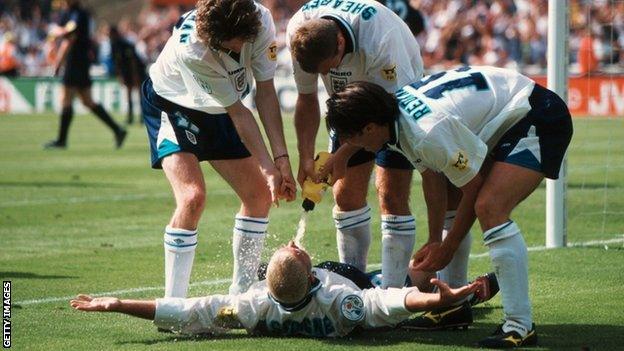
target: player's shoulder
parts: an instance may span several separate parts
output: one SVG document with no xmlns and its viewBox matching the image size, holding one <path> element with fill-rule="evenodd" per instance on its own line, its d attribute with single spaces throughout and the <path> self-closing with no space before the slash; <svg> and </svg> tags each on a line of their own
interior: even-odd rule
<svg viewBox="0 0 624 351">
<path fill-rule="evenodd" d="M 256 8 L 257 8 L 260 15 L 261 28 L 262 30 L 266 30 L 267 29 L 270 24 L 271 26 L 273 22 L 273 18 L 271 12 L 268 8 L 257 2 L 256 3 Z"/>
<path fill-rule="evenodd" d="M 360 21 L 364 22 L 373 20 L 381 13 L 392 12 L 380 3 L 374 0 L 311 0 L 304 4 L 291 18 L 290 23 L 297 23 L 308 19 L 329 16 L 335 16 L 349 23 Z"/>
</svg>

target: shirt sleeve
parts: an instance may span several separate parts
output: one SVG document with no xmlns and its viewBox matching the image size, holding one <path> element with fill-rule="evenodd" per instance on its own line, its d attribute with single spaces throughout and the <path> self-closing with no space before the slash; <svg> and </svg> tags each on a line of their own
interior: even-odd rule
<svg viewBox="0 0 624 351">
<path fill-rule="evenodd" d="M 367 72 L 368 77 L 373 77 L 373 82 L 381 86 L 387 91 L 393 93 L 399 89 L 404 85 L 414 81 L 420 77 L 416 77 L 411 66 L 412 59 L 407 46 L 402 41 L 402 37 L 396 28 L 390 31 L 380 40 L 381 44 L 378 50 L 374 54 L 377 54 L 371 58 L 371 63 L 368 67 Z"/>
<path fill-rule="evenodd" d="M 240 99 L 229 78 L 217 72 L 208 66 L 203 60 L 195 58 L 187 58 L 183 61 L 189 71 L 190 77 L 186 74 L 182 74 L 183 79 L 189 93 L 193 94 L 193 98 L 201 103 L 206 97 L 201 95 L 208 95 L 223 107 L 227 107 L 232 105 Z"/>
<path fill-rule="evenodd" d="M 480 139 L 455 117 L 449 116 L 439 121 L 428 133 L 423 143 L 423 154 L 425 158 L 425 164 L 435 171 L 444 173 L 446 176 L 455 186 L 460 187 L 469 182 L 479 171 L 487 154 L 487 145 Z"/>
<path fill-rule="evenodd" d="M 291 57 L 293 68 L 293 73 L 295 77 L 295 84 L 297 87 L 297 92 L 300 94 L 309 94 L 316 93 L 318 89 L 318 74 L 305 72 L 301 67 L 291 52 Z"/>
<path fill-rule="evenodd" d="M 270 15 L 264 15 L 269 18 L 266 20 L 259 36 L 253 43 L 252 64 L 252 71 L 256 81 L 266 81 L 271 79 L 274 77 L 277 64 L 277 55 L 276 32 L 274 23 Z"/>
<path fill-rule="evenodd" d="M 156 310 L 154 320 L 154 324 L 158 327 L 185 334 L 212 333 L 221 333 L 233 328 L 241 327 L 237 317 L 236 305 L 237 301 L 234 297 L 227 295 L 213 295 L 205 297 L 184 299 L 182 298 L 164 298 L 156 300 Z"/>
<path fill-rule="evenodd" d="M 411 314 L 405 307 L 405 297 L 413 288 L 404 288 L 400 289 L 392 288 L 384 289 L 376 288 L 349 292 L 344 294 L 337 300 L 339 303 L 337 307 L 341 318 L 340 324 L 349 329 L 349 325 L 354 326 L 359 325 L 366 329 L 393 326 L 409 317 Z"/>
<path fill-rule="evenodd" d="M 287 45 L 291 54 L 291 59 L 294 78 L 298 93 L 303 94 L 309 94 L 316 93 L 318 89 L 318 74 L 314 74 L 308 73 L 302 70 L 299 64 L 296 60 L 290 49 L 290 43 L 291 37 L 296 30 L 299 23 L 303 20 L 301 12 L 297 12 L 290 20 L 287 29 Z"/>
</svg>

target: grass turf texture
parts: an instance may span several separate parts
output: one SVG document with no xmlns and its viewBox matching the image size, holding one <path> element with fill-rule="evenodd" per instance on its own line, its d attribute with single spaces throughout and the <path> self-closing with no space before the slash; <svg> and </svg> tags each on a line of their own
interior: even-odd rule
<svg viewBox="0 0 624 351">
<path fill-rule="evenodd" d="M 162 232 L 175 205 L 163 173 L 149 169 L 146 137 L 143 127 L 131 126 L 128 141 L 121 150 L 114 150 L 112 134 L 91 116 L 78 116 L 73 124 L 67 151 L 43 151 L 40 144 L 55 136 L 58 120 L 53 115 L 23 115 L 19 116 L 0 116 L 0 165 L 0 277 L 13 283 L 13 347 L 18 350 L 175 349 L 263 350 L 286 349 L 341 349 L 368 348 L 402 350 L 469 349 L 478 340 L 492 332 L 502 316 L 500 296 L 475 311 L 476 324 L 467 331 L 426 333 L 401 331 L 371 332 L 337 340 L 319 340 L 300 338 L 253 338 L 240 331 L 209 338 L 190 338 L 158 333 L 150 322 L 114 314 L 90 314 L 72 311 L 66 300 L 35 303 L 25 301 L 136 288 L 143 289 L 122 294 L 123 298 L 154 298 L 162 295 L 163 273 Z M 624 246 L 620 243 L 601 245 L 530 252 L 530 289 L 541 349 L 620 349 L 624 343 Z M 624 232 L 624 119 L 598 120 L 575 120 L 575 135 L 569 152 L 568 237 L 570 242 L 618 239 Z M 199 226 L 199 241 L 192 279 L 191 296 L 225 292 L 231 271 L 231 225 L 239 204 L 235 194 L 206 164 L 204 168 L 208 197 L 205 212 Z M 337 258 L 331 210 L 332 202 L 328 195 L 309 217 L 304 243 L 316 262 Z M 520 225 L 529 246 L 544 245 L 544 185 L 512 214 Z M 300 199 L 272 210 L 270 232 L 263 255 L 266 260 L 273 250 L 294 236 L 300 210 Z M 420 189 L 420 178 L 416 175 L 413 182 L 411 205 L 418 221 L 417 246 L 426 240 L 425 210 Z M 368 263 L 380 263 L 379 220 L 377 202 L 372 188 L 369 195 L 373 212 L 374 237 Z M 489 270 L 489 258 L 482 256 L 470 260 L 470 277 Z M 297 160 L 292 119 L 286 119 L 286 132 L 293 163 Z M 475 229 L 472 254 L 485 253 L 479 230 Z M 319 148 L 325 148 L 324 138 L 319 138 Z"/>
</svg>

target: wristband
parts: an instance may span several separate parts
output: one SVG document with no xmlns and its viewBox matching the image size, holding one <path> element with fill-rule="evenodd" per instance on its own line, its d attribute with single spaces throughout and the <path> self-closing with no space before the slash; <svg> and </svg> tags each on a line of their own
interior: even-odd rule
<svg viewBox="0 0 624 351">
<path fill-rule="evenodd" d="M 280 158 L 289 158 L 289 157 L 288 153 L 285 153 L 274 157 L 274 161 L 275 161 Z"/>
</svg>

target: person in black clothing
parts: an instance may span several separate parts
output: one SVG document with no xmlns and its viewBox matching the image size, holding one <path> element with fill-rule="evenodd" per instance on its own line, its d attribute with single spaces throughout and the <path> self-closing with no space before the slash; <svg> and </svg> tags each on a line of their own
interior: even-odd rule
<svg viewBox="0 0 624 351">
<path fill-rule="evenodd" d="M 402 19 L 408 26 L 415 37 L 419 35 L 425 28 L 424 17 L 420 10 L 412 6 L 409 0 L 376 0 L 383 4 L 390 9 Z"/>
<path fill-rule="evenodd" d="M 126 136 L 127 132 L 116 123 L 100 104 L 96 104 L 91 97 L 91 79 L 89 75 L 89 68 L 95 57 L 95 47 L 90 37 L 90 15 L 81 5 L 79 0 L 67 0 L 66 3 L 68 7 L 67 11 L 63 16 L 60 24 L 62 28 L 57 33 L 62 39 L 58 55 L 58 59 L 55 70 L 55 76 L 59 73 L 64 64 L 64 72 L 62 78 L 63 87 L 61 96 L 62 102 L 62 111 L 60 117 L 60 126 L 58 138 L 45 144 L 43 148 L 52 149 L 61 149 L 66 147 L 68 131 L 73 118 L 72 100 L 77 93 L 83 104 L 87 107 L 114 132 L 116 148 L 121 147 Z"/>
<path fill-rule="evenodd" d="M 146 66 L 142 59 L 138 56 L 134 45 L 124 37 L 118 30 L 116 26 L 111 26 L 109 30 L 109 35 L 111 46 L 111 51 L 114 65 L 115 75 L 119 77 L 122 83 L 126 87 L 128 104 L 127 124 L 132 124 L 134 119 L 132 95 L 132 91 L 139 88 L 141 84 L 147 77 L 146 70 Z M 143 121 L 140 117 L 138 121 Z"/>
</svg>

